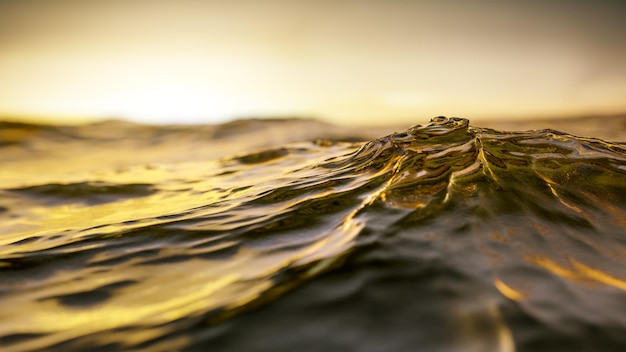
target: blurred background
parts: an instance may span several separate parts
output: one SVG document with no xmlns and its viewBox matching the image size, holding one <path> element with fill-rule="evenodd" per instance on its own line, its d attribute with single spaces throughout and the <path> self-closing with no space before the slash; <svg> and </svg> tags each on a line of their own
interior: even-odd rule
<svg viewBox="0 0 626 352">
<path fill-rule="evenodd" d="M 525 1 L 305 0 L 300 1 L 89 0 L 0 0 L 0 118 L 62 123 L 118 118 L 145 123 L 217 123 L 243 117 L 312 117 L 343 125 L 412 124 L 437 115 L 459 116 L 477 120 L 616 115 L 626 112 L 626 1 L 529 0 Z"/>
</svg>

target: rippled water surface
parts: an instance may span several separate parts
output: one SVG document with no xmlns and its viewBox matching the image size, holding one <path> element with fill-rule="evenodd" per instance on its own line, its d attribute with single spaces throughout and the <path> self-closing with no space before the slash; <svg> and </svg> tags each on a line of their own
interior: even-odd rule
<svg viewBox="0 0 626 352">
<path fill-rule="evenodd" d="M 169 130 L 142 135 L 140 126 L 116 126 L 117 138 L 102 139 L 96 126 L 72 129 L 3 124 L 0 140 L 0 278 L 0 346 L 7 351 L 73 350 L 304 351 L 618 351 L 626 348 L 626 145 L 549 130 L 506 132 L 469 126 L 466 119 L 435 118 L 429 123 L 367 142 L 328 133 L 265 148 L 256 141 L 276 138 L 261 131 L 244 137 L 255 151 L 229 153 L 246 121 L 207 133 Z"/>
</svg>

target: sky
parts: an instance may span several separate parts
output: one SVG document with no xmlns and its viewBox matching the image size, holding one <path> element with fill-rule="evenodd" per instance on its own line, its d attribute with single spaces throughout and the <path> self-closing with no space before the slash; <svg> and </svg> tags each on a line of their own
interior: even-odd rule
<svg viewBox="0 0 626 352">
<path fill-rule="evenodd" d="M 475 118 L 520 118 L 623 113 L 626 109 L 626 1 L 531 0 L 515 1 L 303 0 L 299 1 L 183 0 L 0 0 L 0 116 L 45 119 L 121 118 L 150 123 L 214 123 L 242 117 L 291 116 L 314 117 L 341 124 L 380 124 L 413 121 L 439 115 Z"/>
</svg>

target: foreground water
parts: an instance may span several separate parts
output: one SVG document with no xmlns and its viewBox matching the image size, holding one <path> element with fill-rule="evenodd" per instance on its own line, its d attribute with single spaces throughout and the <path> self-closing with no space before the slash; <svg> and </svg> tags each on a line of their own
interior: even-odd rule
<svg viewBox="0 0 626 352">
<path fill-rule="evenodd" d="M 466 119 L 435 118 L 429 123 L 364 143 L 344 136 L 294 143 L 213 160 L 205 158 L 230 151 L 220 140 L 224 131 L 187 138 L 188 134 L 153 133 L 142 137 L 139 126 L 115 126 L 119 138 L 104 142 L 95 131 L 49 129 L 26 125 L 5 125 L 0 160 L 0 344 L 3 350 L 28 351 L 52 350 L 241 351 L 618 351 L 626 347 L 626 144 L 579 137 L 551 130 L 505 132 L 469 126 Z M 247 141 L 263 139 L 261 131 L 246 137 Z"/>
</svg>

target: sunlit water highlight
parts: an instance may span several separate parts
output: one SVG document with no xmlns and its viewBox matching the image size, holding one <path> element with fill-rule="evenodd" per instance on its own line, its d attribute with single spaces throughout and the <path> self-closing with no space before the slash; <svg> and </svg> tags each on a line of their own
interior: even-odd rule
<svg viewBox="0 0 626 352">
<path fill-rule="evenodd" d="M 441 117 L 401 132 L 367 142 L 314 141 L 294 143 L 214 160 L 138 164 L 115 168 L 110 161 L 91 160 L 92 171 L 76 171 L 77 165 L 62 165 L 59 170 L 33 172 L 26 167 L 0 170 L 0 347 L 14 351 L 72 350 L 393 351 L 607 351 L 626 347 L 626 145 L 549 130 L 506 132 L 468 126 L 468 120 Z M 1 148 L 29 148 L 26 125 L 13 130 Z M 92 136 L 81 139 L 74 163 L 88 155 Z M 140 146 L 150 150 L 152 139 Z"/>
</svg>

